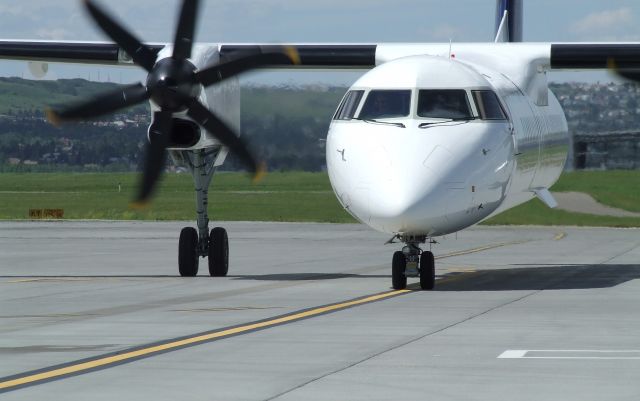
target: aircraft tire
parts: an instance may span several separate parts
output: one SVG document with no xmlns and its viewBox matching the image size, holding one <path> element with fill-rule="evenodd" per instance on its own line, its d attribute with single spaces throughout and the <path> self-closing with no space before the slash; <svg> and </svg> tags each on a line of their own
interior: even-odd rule
<svg viewBox="0 0 640 401">
<path fill-rule="evenodd" d="M 392 265 L 392 285 L 395 290 L 401 290 L 406 288 L 407 284 L 407 278 L 405 274 L 406 266 L 406 258 L 402 251 L 398 251 L 393 254 Z"/>
<path fill-rule="evenodd" d="M 223 277 L 227 275 L 229 262 L 229 255 L 228 236 L 226 230 L 220 227 L 217 227 L 213 229 L 212 228 L 209 239 L 208 262 L 210 276 L 215 277 Z"/>
<path fill-rule="evenodd" d="M 193 227 L 184 227 L 180 233 L 178 258 L 179 270 L 180 275 L 184 277 L 193 277 L 197 275 L 198 271 L 198 257 L 197 253 L 198 239 L 198 233 Z"/>
<path fill-rule="evenodd" d="M 420 258 L 420 285 L 423 290 L 432 290 L 435 285 L 435 262 L 433 252 L 427 251 L 423 252 Z"/>
</svg>

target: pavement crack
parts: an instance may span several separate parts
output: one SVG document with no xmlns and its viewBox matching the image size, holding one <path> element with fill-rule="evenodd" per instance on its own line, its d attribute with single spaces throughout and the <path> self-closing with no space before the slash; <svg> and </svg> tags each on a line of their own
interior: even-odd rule
<svg viewBox="0 0 640 401">
<path fill-rule="evenodd" d="M 613 256 L 597 264 L 602 265 L 603 265 L 608 263 L 613 260 L 625 255 L 631 252 L 640 247 L 640 241 L 632 246 L 628 249 Z"/>
<path fill-rule="evenodd" d="M 437 334 L 458 326 L 502 308 L 506 307 L 538 294 L 544 291 L 544 289 L 532 291 L 522 296 L 500 304 L 479 313 L 474 314 L 466 318 L 408 340 L 397 344 L 389 348 L 380 351 L 342 367 L 331 371 L 307 381 L 285 391 L 263 400 L 268 401 L 274 400 L 328 377 L 347 370 L 377 357 Z"/>
</svg>

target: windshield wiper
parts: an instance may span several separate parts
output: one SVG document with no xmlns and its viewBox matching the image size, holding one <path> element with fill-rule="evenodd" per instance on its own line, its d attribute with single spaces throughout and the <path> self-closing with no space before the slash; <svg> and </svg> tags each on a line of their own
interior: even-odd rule
<svg viewBox="0 0 640 401">
<path fill-rule="evenodd" d="M 437 125 L 454 122 L 462 122 L 464 123 L 479 119 L 477 118 L 479 117 L 461 117 L 463 118 L 459 118 L 445 119 L 447 120 L 433 122 L 423 123 L 419 125 L 419 128 L 428 128 L 432 126 Z"/>
<path fill-rule="evenodd" d="M 406 127 L 403 123 L 395 122 L 379 121 L 379 120 L 363 118 L 355 118 L 355 120 L 363 121 L 363 122 L 375 124 L 379 124 L 395 126 L 401 128 L 406 128 Z"/>
</svg>

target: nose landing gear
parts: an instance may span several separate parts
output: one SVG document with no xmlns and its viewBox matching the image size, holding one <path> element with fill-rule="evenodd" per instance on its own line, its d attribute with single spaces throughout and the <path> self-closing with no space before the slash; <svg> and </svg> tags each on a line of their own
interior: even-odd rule
<svg viewBox="0 0 640 401">
<path fill-rule="evenodd" d="M 394 289 L 401 290 L 407 288 L 407 277 L 419 277 L 421 290 L 433 290 L 435 283 L 435 262 L 433 253 L 430 251 L 422 251 L 419 245 L 425 243 L 427 238 L 422 236 L 398 236 L 406 245 L 402 251 L 398 251 L 394 253 L 392 261 L 392 285 Z"/>
</svg>

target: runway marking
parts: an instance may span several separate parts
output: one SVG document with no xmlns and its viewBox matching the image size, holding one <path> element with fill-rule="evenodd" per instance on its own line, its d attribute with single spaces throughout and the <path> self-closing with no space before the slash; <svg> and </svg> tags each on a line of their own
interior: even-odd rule
<svg viewBox="0 0 640 401">
<path fill-rule="evenodd" d="M 295 312 L 263 320 L 241 325 L 219 329 L 131 348 L 120 351 L 22 373 L 6 377 L 0 379 L 0 393 L 12 391 L 27 387 L 110 368 L 161 354 L 199 345 L 235 336 L 249 333 L 332 313 L 414 292 L 415 286 L 411 286 L 410 289 L 390 291 L 342 302 Z M 435 259 L 440 259 L 470 254 L 492 249 L 529 242 L 529 240 L 500 243 L 442 255 Z M 442 284 L 452 282 L 476 273 L 462 273 L 454 277 L 441 279 L 436 282 Z"/>
<path fill-rule="evenodd" d="M 499 359 L 547 359 L 576 360 L 640 360 L 640 350 L 507 350 L 497 357 Z"/>
<path fill-rule="evenodd" d="M 494 249 L 512 245 L 517 245 L 526 243 L 531 241 L 529 240 L 520 240 L 516 241 L 506 242 L 484 246 L 462 251 L 458 251 L 447 254 L 441 255 L 434 258 L 436 259 L 442 259 L 452 257 L 465 255 Z"/>
<path fill-rule="evenodd" d="M 34 371 L 26 372 L 0 379 L 0 393 L 16 390 L 22 388 L 108 368 L 164 353 L 207 343 L 229 337 L 257 331 L 335 312 L 395 297 L 412 292 L 411 290 L 396 290 L 342 302 L 300 311 L 289 314 L 237 326 L 219 329 L 155 343 L 59 365 L 49 367 Z"/>
<path fill-rule="evenodd" d="M 450 273 L 473 273 L 478 271 L 477 269 L 469 267 L 468 268 L 462 267 L 458 268 L 452 267 L 454 268 L 449 268 L 446 270 Z"/>
</svg>

